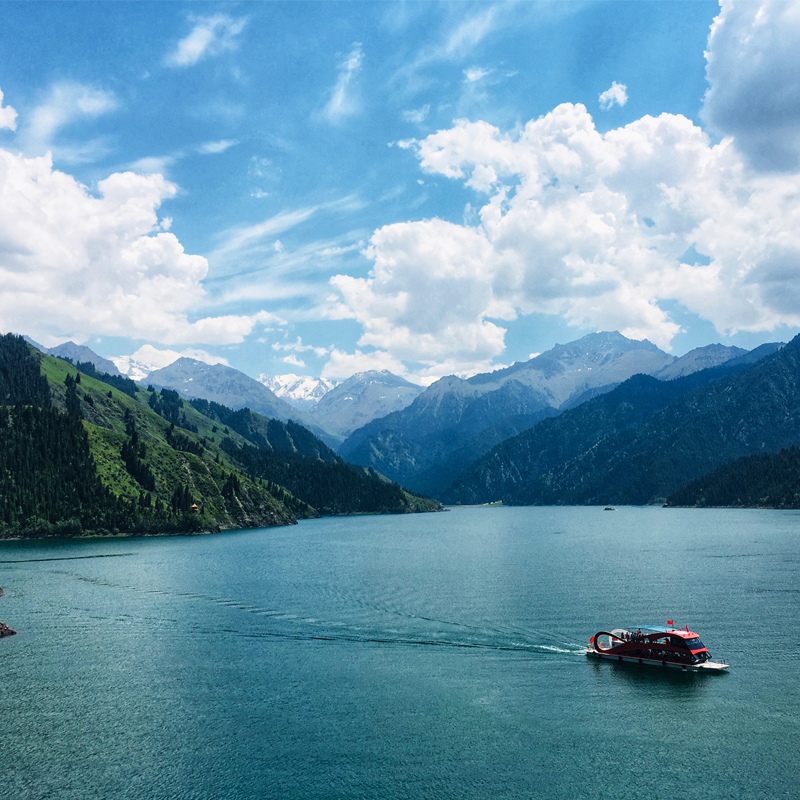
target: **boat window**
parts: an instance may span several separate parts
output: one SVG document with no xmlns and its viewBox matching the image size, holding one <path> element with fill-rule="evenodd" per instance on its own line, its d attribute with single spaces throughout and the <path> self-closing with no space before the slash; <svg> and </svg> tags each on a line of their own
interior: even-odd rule
<svg viewBox="0 0 800 800">
<path fill-rule="evenodd" d="M 699 637 L 693 638 L 685 641 L 686 646 L 691 650 L 696 650 L 704 648 L 705 646 Z"/>
</svg>

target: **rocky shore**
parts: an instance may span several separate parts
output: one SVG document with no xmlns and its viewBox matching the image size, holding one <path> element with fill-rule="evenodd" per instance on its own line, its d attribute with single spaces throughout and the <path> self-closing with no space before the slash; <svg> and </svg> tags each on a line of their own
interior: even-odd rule
<svg viewBox="0 0 800 800">
<path fill-rule="evenodd" d="M 6 623 L 0 622 L 0 637 L 2 637 L 16 634 L 16 631 L 10 628 Z M 4 595 L 2 588 L 0 588 L 0 598 Z"/>
</svg>

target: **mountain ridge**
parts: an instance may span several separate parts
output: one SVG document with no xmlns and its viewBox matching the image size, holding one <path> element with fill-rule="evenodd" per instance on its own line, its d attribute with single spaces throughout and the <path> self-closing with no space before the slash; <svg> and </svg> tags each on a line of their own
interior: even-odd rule
<svg viewBox="0 0 800 800">
<path fill-rule="evenodd" d="M 320 399 L 311 413 L 314 418 L 325 428 L 344 437 L 375 419 L 405 408 L 422 392 L 424 388 L 386 370 L 371 370 L 357 373 L 340 383 Z"/>
<path fill-rule="evenodd" d="M 559 345 L 529 361 L 518 363 L 508 368 L 463 379 L 456 376 L 446 376 L 428 387 L 407 408 L 371 422 L 351 434 L 337 450 L 349 460 L 372 467 L 391 478 L 426 494 L 438 491 L 457 477 L 453 470 L 463 466 L 453 460 L 453 454 L 468 442 L 473 442 L 468 455 L 477 457 L 491 444 L 497 443 L 491 436 L 481 440 L 481 433 L 508 420 L 517 420 L 506 429 L 517 433 L 568 403 L 570 398 L 601 389 L 611 388 L 637 372 L 657 372 L 676 360 L 647 341 L 630 340 L 616 332 L 600 332 L 564 345 Z"/>
<path fill-rule="evenodd" d="M 744 358 L 668 382 L 637 375 L 610 393 L 543 423 L 494 448 L 466 470 L 443 495 L 448 502 L 482 502 L 489 498 L 513 504 L 589 503 L 636 504 L 659 501 L 684 484 L 724 462 L 743 455 L 792 445 L 800 435 L 800 336 L 751 366 Z M 634 402 L 624 393 L 637 390 L 643 400 Z"/>
<path fill-rule="evenodd" d="M 264 416 L 284 421 L 293 420 L 302 424 L 329 444 L 337 444 L 338 440 L 321 427 L 308 413 L 295 408 L 277 396 L 263 384 L 240 371 L 222 364 L 211 365 L 186 357 L 181 357 L 171 364 L 149 374 L 147 382 L 155 387 L 173 389 L 183 397 L 209 400 L 236 410 L 246 407 Z"/>
</svg>

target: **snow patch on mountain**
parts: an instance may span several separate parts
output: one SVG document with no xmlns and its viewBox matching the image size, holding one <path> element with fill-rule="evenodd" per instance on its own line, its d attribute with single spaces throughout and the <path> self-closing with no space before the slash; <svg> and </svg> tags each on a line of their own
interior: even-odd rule
<svg viewBox="0 0 800 800">
<path fill-rule="evenodd" d="M 289 374 L 271 376 L 263 373 L 258 376 L 258 380 L 276 395 L 297 408 L 304 410 L 309 410 L 314 408 L 321 398 L 334 388 L 338 383 L 327 379 Z"/>
</svg>

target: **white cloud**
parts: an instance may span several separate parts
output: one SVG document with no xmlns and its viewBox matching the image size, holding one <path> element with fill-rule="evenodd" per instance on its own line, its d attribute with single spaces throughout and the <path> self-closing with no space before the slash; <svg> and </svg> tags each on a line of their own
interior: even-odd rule
<svg viewBox="0 0 800 800">
<path fill-rule="evenodd" d="M 453 15 L 459 22 L 444 32 L 435 43 L 423 47 L 411 61 L 401 67 L 393 77 L 393 82 L 401 81 L 405 83 L 408 90 L 417 91 L 422 83 L 429 83 L 420 79 L 419 74 L 426 68 L 442 62 L 450 62 L 466 58 L 498 25 L 513 20 L 516 9 L 512 5 L 494 4 L 464 19 L 462 14 Z"/>
<path fill-rule="evenodd" d="M 388 225 L 375 231 L 365 252 L 374 264 L 367 278 L 337 275 L 330 282 L 337 292 L 329 315 L 357 320 L 363 329 L 358 345 L 373 347 L 396 360 L 421 363 L 438 372 L 445 361 L 457 373 L 494 360 L 504 349 L 503 321 L 534 312 L 557 315 L 579 328 L 612 329 L 668 347 L 680 328 L 659 303 L 675 300 L 723 332 L 772 330 L 782 324 L 800 327 L 800 175 L 760 174 L 749 169 L 730 139 L 712 146 L 706 134 L 685 117 L 663 113 L 600 135 L 583 105 L 564 104 L 506 136 L 489 123 L 461 121 L 414 144 L 424 171 L 458 180 L 483 194 L 476 225 L 467 227 L 436 219 Z M 681 256 L 691 246 L 710 259 L 708 264 L 682 265 Z"/>
<path fill-rule="evenodd" d="M 615 105 L 623 106 L 628 102 L 627 86 L 624 84 L 619 84 L 613 80 L 611 87 L 607 90 L 601 93 L 598 98 L 600 106 L 602 110 L 609 110 Z"/>
<path fill-rule="evenodd" d="M 207 142 L 201 145 L 197 148 L 199 153 L 204 154 L 216 154 L 221 153 L 233 146 L 238 145 L 238 140 L 233 139 L 231 140 L 221 140 L 214 142 Z"/>
<path fill-rule="evenodd" d="M 0 328 L 25 331 L 34 337 L 57 336 L 83 342 L 90 335 L 127 336 L 171 344 L 200 342 L 221 344 L 241 342 L 256 326 L 271 324 L 276 318 L 262 311 L 252 315 L 191 319 L 206 297 L 202 283 L 207 271 L 206 258 L 186 253 L 175 235 L 159 230 L 157 210 L 163 201 L 175 195 L 176 187 L 159 175 L 137 175 L 132 172 L 116 173 L 98 183 L 94 194 L 69 175 L 53 169 L 50 156 L 29 159 L 0 149 L 0 319 Z"/>
<path fill-rule="evenodd" d="M 464 69 L 463 72 L 467 81 L 471 83 L 479 81 L 490 74 L 491 70 L 487 70 L 479 67 L 471 67 L 473 68 Z"/>
<path fill-rule="evenodd" d="M 469 52 L 480 42 L 484 39 L 494 26 L 497 9 L 494 5 L 487 9 L 465 20 L 450 32 L 439 51 L 441 57 L 459 57 Z"/>
<path fill-rule="evenodd" d="M 330 98 L 323 111 L 323 115 L 330 123 L 335 123 L 358 112 L 360 105 L 354 87 L 356 77 L 361 69 L 363 58 L 361 43 L 355 42 L 351 51 L 338 66 L 338 76 L 337 81 L 331 93 Z"/>
<path fill-rule="evenodd" d="M 408 374 L 406 368 L 402 362 L 385 351 L 379 351 L 367 353 L 357 350 L 351 354 L 333 348 L 329 360 L 324 367 L 320 377 L 337 380 L 344 380 L 356 373 L 372 370 L 387 370 L 397 375 L 413 380 Z"/>
<path fill-rule="evenodd" d="M 234 19 L 226 14 L 215 14 L 217 15 L 195 18 L 191 18 L 195 25 L 191 32 L 183 39 L 178 42 L 176 49 L 165 58 L 165 65 L 173 67 L 186 67 L 194 65 L 207 56 L 218 55 L 227 51 L 235 50 L 238 45 L 237 38 L 247 23 L 247 18 Z"/>
<path fill-rule="evenodd" d="M 183 154 L 171 154 L 166 156 L 154 157 L 144 157 L 137 160 L 128 165 L 128 168 L 138 173 L 147 174 L 163 174 L 181 158 Z"/>
<path fill-rule="evenodd" d="M 272 344 L 272 349 L 277 351 L 308 352 L 312 352 L 319 358 L 325 356 L 328 352 L 328 348 L 309 345 L 303 345 L 301 337 L 298 336 L 296 342 L 282 343 L 277 342 Z"/>
<path fill-rule="evenodd" d="M 706 75 L 709 85 L 705 98 L 702 116 L 716 132 L 735 137 L 739 147 L 757 168 L 795 170 L 800 164 L 800 47 L 800 5 L 793 0 L 764 0 L 760 3 L 722 0 L 720 13 L 712 26 L 708 42 Z"/>
<path fill-rule="evenodd" d="M 223 244 L 212 253 L 211 257 L 217 259 L 235 254 L 238 256 L 250 250 L 263 247 L 263 240 L 288 230 L 310 218 L 317 211 L 318 207 L 307 208 L 281 212 L 261 222 L 251 226 L 231 228 L 220 235 L 224 240 Z"/>
<path fill-rule="evenodd" d="M 283 363 L 285 363 L 302 368 L 305 368 L 305 363 L 294 355 L 291 354 L 281 359 Z"/>
<path fill-rule="evenodd" d="M 72 81 L 62 81 L 52 85 L 43 102 L 33 109 L 21 131 L 21 141 L 25 152 L 30 155 L 43 155 L 49 151 L 60 160 L 72 163 L 92 161 L 106 153 L 108 148 L 104 140 L 96 138 L 76 145 L 62 142 L 55 144 L 56 135 L 64 128 L 79 120 L 96 118 L 117 109 L 119 105 L 114 93 Z"/>
<path fill-rule="evenodd" d="M 426 104 L 419 108 L 402 112 L 402 116 L 405 121 L 417 124 L 422 124 L 428 116 L 430 111 L 430 104 Z"/>
<path fill-rule="evenodd" d="M 362 240 L 346 246 L 329 246 L 321 248 L 317 251 L 317 255 L 324 257 L 335 257 L 363 249 L 364 241 Z"/>
<path fill-rule="evenodd" d="M 0 129 L 6 128 L 13 131 L 16 130 L 16 125 L 17 111 L 12 107 L 7 105 L 3 108 L 3 93 L 0 89 Z"/>
</svg>

